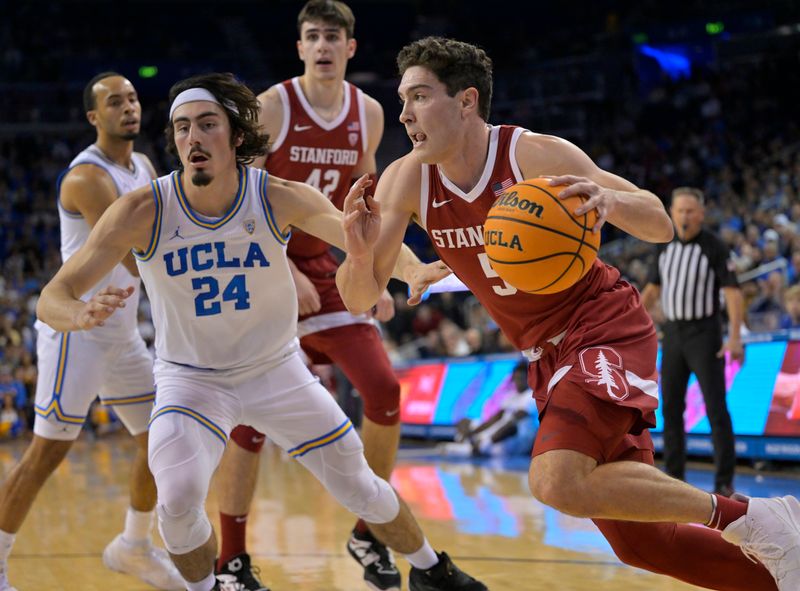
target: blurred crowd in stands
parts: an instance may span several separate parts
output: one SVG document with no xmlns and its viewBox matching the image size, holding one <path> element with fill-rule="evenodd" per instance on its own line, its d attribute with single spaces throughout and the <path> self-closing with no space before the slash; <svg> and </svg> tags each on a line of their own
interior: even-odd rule
<svg viewBox="0 0 800 591">
<path fill-rule="evenodd" d="M 746 297 L 748 328 L 754 332 L 800 327 L 800 133 L 796 108 L 800 101 L 800 44 L 795 41 L 757 49 L 743 57 L 695 67 L 690 74 L 673 78 L 665 73 L 645 84 L 633 64 L 607 76 L 580 100 L 571 102 L 568 91 L 560 101 L 547 101 L 547 89 L 535 87 L 537 77 L 521 74 L 521 69 L 546 53 L 544 49 L 521 51 L 518 42 L 501 51 L 503 40 L 474 39 L 446 20 L 402 13 L 408 34 L 393 33 L 383 46 L 369 28 L 357 55 L 368 54 L 351 69 L 355 81 L 385 105 L 387 132 L 378 156 L 383 166 L 409 148 L 396 120 L 393 71 L 384 66 L 378 75 L 378 61 L 391 64 L 393 51 L 414 35 L 447 33 L 484 44 L 497 62 L 493 123 L 512 123 L 570 138 L 590 154 L 598 164 L 667 199 L 674 186 L 693 185 L 706 191 L 706 225 L 719 232 L 730 248 Z M 69 160 L 94 138 L 79 106 L 82 84 L 99 70 L 113 68 L 113 59 L 97 51 L 97 44 L 67 44 L 80 36 L 59 28 L 63 43 L 72 48 L 66 54 L 52 55 L 53 44 L 35 46 L 40 36 L 12 24 L 0 24 L 0 79 L 19 81 L 16 85 L 1 81 L 0 108 L 0 349 L 0 438 L 14 433 L 31 423 L 33 393 L 37 378 L 35 354 L 35 302 L 40 289 L 60 265 L 56 182 Z M 473 296 L 465 291 L 433 295 L 414 309 L 407 305 L 404 285 L 393 285 L 397 315 L 382 328 L 392 361 L 444 356 L 457 357 L 512 351 L 512 347 Z M 245 24 L 230 15 L 222 38 L 215 32 L 228 62 L 218 56 L 200 64 L 196 59 L 175 74 L 175 79 L 202 70 L 244 68 L 256 92 L 300 69 L 287 58 L 269 68 L 237 50 L 236 39 L 249 38 Z M 163 150 L 163 88 L 144 96 L 150 82 L 135 78 L 130 56 L 139 51 L 138 36 L 108 38 L 108 42 L 144 98 L 143 133 L 136 148 L 147 153 L 163 174 L 172 167 Z M 644 287 L 655 249 L 608 227 L 604 229 L 602 259 L 617 266 L 633 284 Z M 556 68 L 559 78 L 587 83 L 582 72 L 606 59 L 590 46 L 577 48 L 591 57 Z M 410 227 L 407 240 L 423 260 L 435 256 L 420 230 Z M 604 46 L 631 33 L 608 18 L 597 41 Z M 191 48 L 175 39 L 166 52 L 175 63 L 186 57 Z M 140 311 L 142 332 L 151 343 L 153 336 L 146 301 Z M 291 51 L 294 29 L 283 31 L 284 54 Z M 94 70 L 67 67 L 86 55 Z M 142 48 L 142 62 L 159 57 L 152 46 Z M 375 5 L 355 6 L 357 15 L 376 9 Z M 47 17 L 58 22 L 60 9 L 50 7 Z M 635 54 L 633 47 L 615 48 L 616 54 Z M 497 59 L 514 50 L 514 63 Z M 84 38 L 91 40 L 97 31 L 85 31 Z M 280 5 L 289 15 L 296 7 Z"/>
</svg>

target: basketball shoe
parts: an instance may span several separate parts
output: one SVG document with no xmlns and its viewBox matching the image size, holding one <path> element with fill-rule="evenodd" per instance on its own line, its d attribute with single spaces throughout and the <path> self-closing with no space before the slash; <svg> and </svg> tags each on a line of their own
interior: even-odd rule
<svg viewBox="0 0 800 591">
<path fill-rule="evenodd" d="M 0 591 L 17 591 L 16 588 L 12 587 L 9 582 L 7 576 L 7 563 L 3 562 L 4 563 L 0 563 Z"/>
<path fill-rule="evenodd" d="M 361 533 L 353 529 L 347 544 L 348 553 L 364 568 L 364 579 L 368 587 L 376 591 L 401 591 L 401 575 L 396 565 L 391 550 L 375 538 L 370 532 Z"/>
<path fill-rule="evenodd" d="M 780 591 L 795 591 L 800 589 L 800 502 L 792 496 L 777 498 L 750 498 L 746 515 L 731 523 L 722 531 L 722 538 L 731 543 L 740 546 L 745 555 L 762 563 L 773 576 Z"/>
<path fill-rule="evenodd" d="M 439 562 L 428 570 L 419 569 L 412 567 L 410 571 L 409 586 L 409 591 L 489 591 L 484 584 L 463 572 L 456 566 L 445 552 L 437 553 Z"/>
<path fill-rule="evenodd" d="M 246 588 L 237 580 L 235 575 L 221 574 L 223 575 L 217 575 L 215 584 L 211 591 L 246 591 Z"/>
<path fill-rule="evenodd" d="M 270 591 L 259 579 L 260 569 L 251 565 L 251 559 L 248 553 L 243 553 L 233 557 L 229 560 L 220 568 L 215 573 L 222 582 L 222 577 L 234 577 L 234 582 L 239 583 L 241 591 Z"/>
<path fill-rule="evenodd" d="M 149 542 L 134 544 L 127 542 L 120 533 L 103 551 L 103 563 L 111 570 L 131 575 L 156 588 L 168 591 L 182 590 L 186 588 L 186 583 L 170 559 L 166 551 L 155 547 Z"/>
</svg>

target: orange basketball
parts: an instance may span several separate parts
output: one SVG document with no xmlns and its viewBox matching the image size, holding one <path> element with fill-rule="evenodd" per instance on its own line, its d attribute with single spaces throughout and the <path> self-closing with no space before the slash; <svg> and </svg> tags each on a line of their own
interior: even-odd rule
<svg viewBox="0 0 800 591">
<path fill-rule="evenodd" d="M 596 209 L 576 217 L 573 213 L 588 197 L 581 195 L 560 199 L 558 196 L 565 186 L 550 186 L 547 178 L 533 178 L 509 187 L 495 202 L 489 211 L 484 227 L 484 246 L 491 266 L 505 282 L 522 291 L 537 294 L 550 294 L 562 291 L 573 285 L 587 273 L 596 258 L 600 242 L 600 233 L 593 233 L 592 229 L 597 220 Z"/>
</svg>

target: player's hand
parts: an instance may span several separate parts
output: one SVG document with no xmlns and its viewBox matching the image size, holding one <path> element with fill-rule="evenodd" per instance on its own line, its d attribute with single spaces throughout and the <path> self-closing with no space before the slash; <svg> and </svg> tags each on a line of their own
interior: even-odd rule
<svg viewBox="0 0 800 591">
<path fill-rule="evenodd" d="M 321 301 L 316 288 L 309 278 L 299 270 L 292 273 L 296 287 L 298 306 L 298 311 L 301 316 L 312 314 L 321 310 Z"/>
<path fill-rule="evenodd" d="M 348 255 L 356 258 L 370 256 L 379 234 L 380 228 L 380 204 L 370 195 L 365 195 L 365 191 L 372 183 L 369 176 L 365 174 L 354 183 L 344 200 L 343 211 L 343 227 L 345 243 L 345 249 Z"/>
<path fill-rule="evenodd" d="M 441 261 L 437 261 L 427 264 L 416 264 L 407 266 L 403 271 L 404 279 L 409 287 L 409 291 L 410 295 L 407 302 L 410 305 L 416 305 L 420 303 L 423 295 L 431 285 L 450 275 L 452 272 L 448 266 Z"/>
<path fill-rule="evenodd" d="M 388 290 L 384 290 L 376 304 L 372 309 L 372 316 L 380 322 L 387 322 L 393 318 L 395 314 L 394 300 Z"/>
<path fill-rule="evenodd" d="M 577 217 L 593 209 L 596 210 L 598 219 L 593 228 L 592 232 L 598 232 L 616 207 L 617 195 L 615 191 L 601 186 L 588 178 L 571 175 L 550 177 L 550 186 L 567 185 L 558 196 L 562 199 L 577 195 L 583 195 L 589 198 L 573 212 Z"/>
<path fill-rule="evenodd" d="M 723 358 L 727 350 L 730 354 L 731 360 L 743 363 L 745 358 L 743 343 L 738 339 L 728 339 L 717 353 L 717 358 Z"/>
<path fill-rule="evenodd" d="M 74 320 L 74 324 L 81 330 L 89 330 L 98 326 L 104 326 L 105 320 L 111 316 L 118 308 L 124 308 L 126 304 L 125 300 L 132 295 L 134 291 L 134 287 L 130 286 L 124 289 L 109 286 L 102 289 L 92 296 L 90 300 L 84 302 L 76 314 Z"/>
</svg>

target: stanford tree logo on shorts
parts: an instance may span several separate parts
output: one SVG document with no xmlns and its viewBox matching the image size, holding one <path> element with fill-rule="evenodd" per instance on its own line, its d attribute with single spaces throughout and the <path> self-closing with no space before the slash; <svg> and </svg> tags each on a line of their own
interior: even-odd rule
<svg viewBox="0 0 800 591">
<path fill-rule="evenodd" d="M 604 346 L 586 348 L 580 352 L 579 356 L 582 372 L 591 378 L 584 380 L 588 383 L 594 383 L 605 387 L 609 397 L 615 400 L 625 400 L 629 395 L 627 382 L 622 371 L 623 366 L 621 356 L 613 348 Z"/>
</svg>

